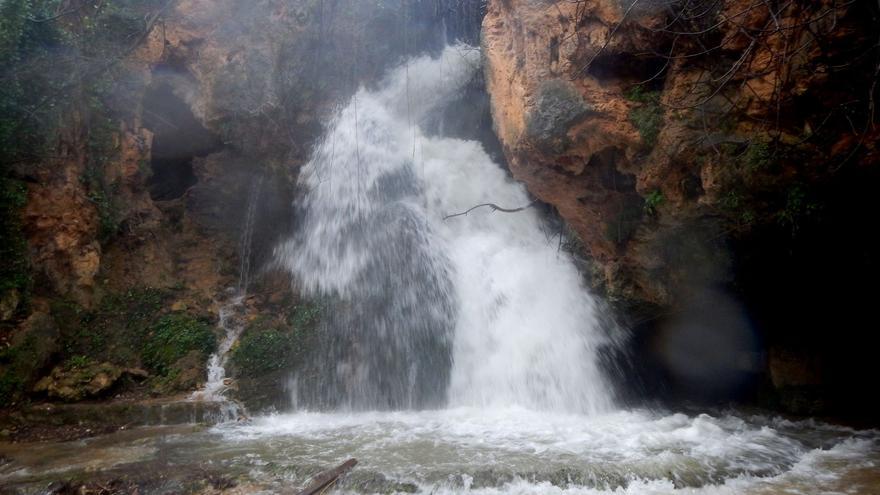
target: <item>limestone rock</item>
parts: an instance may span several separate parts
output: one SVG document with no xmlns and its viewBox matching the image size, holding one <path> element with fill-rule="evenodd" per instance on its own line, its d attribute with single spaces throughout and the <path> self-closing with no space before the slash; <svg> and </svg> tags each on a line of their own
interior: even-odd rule
<svg viewBox="0 0 880 495">
<path fill-rule="evenodd" d="M 69 402 L 74 402 L 89 398 L 99 397 L 113 388 L 124 375 L 129 375 L 135 378 L 142 379 L 148 376 L 145 371 L 138 369 L 125 369 L 107 362 L 99 363 L 90 362 L 81 365 L 56 366 L 49 375 L 41 379 L 34 387 L 34 392 L 43 393 L 51 398 Z"/>
</svg>

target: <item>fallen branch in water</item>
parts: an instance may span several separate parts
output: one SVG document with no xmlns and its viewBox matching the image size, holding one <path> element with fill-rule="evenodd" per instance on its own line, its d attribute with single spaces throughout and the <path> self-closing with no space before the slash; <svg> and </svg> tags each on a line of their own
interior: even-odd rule
<svg viewBox="0 0 880 495">
<path fill-rule="evenodd" d="M 313 495 L 322 493 L 335 483 L 341 476 L 351 470 L 358 462 L 356 459 L 349 459 L 339 466 L 335 468 L 315 476 L 308 487 L 298 493 L 298 495 Z"/>
<path fill-rule="evenodd" d="M 444 221 L 450 218 L 467 215 L 467 214 L 476 209 L 483 207 L 489 207 L 493 211 L 498 211 L 506 213 L 513 213 L 517 212 L 522 211 L 531 207 L 536 204 L 538 200 L 535 200 L 524 206 L 517 208 L 510 209 L 504 208 L 492 203 L 486 203 L 477 205 L 463 212 L 448 215 L 443 218 Z"/>
</svg>

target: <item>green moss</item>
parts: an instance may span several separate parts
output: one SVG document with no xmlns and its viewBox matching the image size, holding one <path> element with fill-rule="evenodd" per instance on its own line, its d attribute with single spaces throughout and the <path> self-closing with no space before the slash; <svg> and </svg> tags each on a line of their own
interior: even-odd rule
<svg viewBox="0 0 880 495">
<path fill-rule="evenodd" d="M 85 368 L 90 365 L 94 361 L 87 356 L 81 355 L 75 355 L 70 358 L 65 362 L 64 367 L 67 369 L 72 369 Z"/>
<path fill-rule="evenodd" d="M 647 91 L 641 86 L 635 86 L 624 93 L 625 98 L 631 101 L 640 104 L 629 111 L 629 119 L 640 134 L 644 145 L 648 148 L 653 148 L 656 143 L 658 137 L 663 123 L 663 109 L 659 102 L 659 91 Z"/>
<path fill-rule="evenodd" d="M 144 364 L 160 374 L 165 375 L 171 370 L 174 363 L 185 356 L 191 351 L 196 350 L 202 353 L 206 357 L 217 348 L 216 337 L 207 322 L 185 313 L 172 313 L 160 318 L 145 342 L 142 355 Z"/>
<path fill-rule="evenodd" d="M 772 157 L 770 146 L 766 141 L 753 141 L 748 146 L 742 157 L 742 161 L 748 171 L 755 172 L 765 170 L 770 166 Z"/>
<path fill-rule="evenodd" d="M 9 372 L 4 372 L 0 378 L 0 407 L 6 407 L 12 404 L 12 402 L 24 392 L 24 382 L 21 377 Z"/>
<path fill-rule="evenodd" d="M 792 235 L 796 234 L 799 229 L 805 221 L 817 214 L 821 208 L 821 204 L 812 196 L 805 185 L 796 183 L 787 190 L 783 207 L 778 213 L 777 217 L 780 224 L 791 229 Z"/>
<path fill-rule="evenodd" d="M 29 380 L 33 379 L 34 366 L 39 360 L 37 353 L 37 344 L 33 336 L 29 336 L 17 346 L 0 349 L 0 407 L 5 407 L 21 397 Z"/>
<path fill-rule="evenodd" d="M 232 352 L 231 361 L 239 376 L 258 377 L 277 371 L 293 368 L 303 357 L 315 335 L 315 328 L 323 309 L 323 304 L 304 302 L 293 307 L 283 324 L 279 324 L 266 317 L 260 317 L 247 326 L 242 338 Z"/>
<path fill-rule="evenodd" d="M 25 299 L 31 285 L 27 243 L 21 228 L 20 211 L 26 203 L 27 195 L 27 190 L 22 182 L 0 176 L 0 240 L 0 257 L 3 261 L 0 265 L 0 297 L 13 290 L 18 290 L 20 299 Z"/>
<path fill-rule="evenodd" d="M 94 310 L 87 310 L 70 301 L 55 300 L 51 306 L 51 313 L 61 328 L 63 357 L 84 356 L 97 361 L 109 362 L 128 367 L 140 364 L 142 346 L 159 318 L 162 310 L 171 295 L 170 290 L 153 288 L 139 288 L 117 293 L 112 293 L 105 296 Z"/>
<path fill-rule="evenodd" d="M 648 195 L 645 199 L 644 207 L 645 213 L 652 216 L 657 213 L 657 208 L 665 201 L 665 197 L 662 191 L 658 189 L 651 192 Z"/>
<path fill-rule="evenodd" d="M 283 369 L 289 365 L 295 346 L 293 333 L 284 333 L 271 329 L 255 333 L 246 334 L 238 344 L 232 355 L 232 363 L 238 369 L 239 373 L 245 376 L 260 376 L 274 371 Z"/>
<path fill-rule="evenodd" d="M 313 303 L 302 303 L 295 306 L 288 316 L 288 323 L 296 329 L 300 329 L 308 327 L 314 324 L 318 321 L 323 307 L 319 304 Z"/>
<path fill-rule="evenodd" d="M 624 92 L 624 96 L 627 100 L 640 103 L 655 103 L 659 95 L 659 91 L 652 91 L 648 90 L 642 85 L 634 85 Z"/>
</svg>

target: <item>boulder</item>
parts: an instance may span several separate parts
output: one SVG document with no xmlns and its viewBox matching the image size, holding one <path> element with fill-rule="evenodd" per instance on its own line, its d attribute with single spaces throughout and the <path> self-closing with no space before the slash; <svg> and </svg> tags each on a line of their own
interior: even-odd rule
<svg viewBox="0 0 880 495">
<path fill-rule="evenodd" d="M 99 363 L 91 362 L 75 366 L 68 365 L 55 367 L 49 375 L 41 379 L 34 387 L 34 392 L 45 393 L 48 397 L 70 402 L 101 396 L 114 387 L 124 375 L 128 375 L 141 380 L 149 375 L 145 371 L 138 369 L 125 369 L 107 362 Z"/>
</svg>

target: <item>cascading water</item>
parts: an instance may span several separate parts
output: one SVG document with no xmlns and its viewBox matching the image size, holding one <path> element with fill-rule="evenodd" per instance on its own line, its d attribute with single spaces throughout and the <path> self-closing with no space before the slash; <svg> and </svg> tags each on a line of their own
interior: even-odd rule
<svg viewBox="0 0 880 495">
<path fill-rule="evenodd" d="M 263 178 L 258 176 L 252 182 L 249 190 L 243 226 L 240 237 L 239 245 L 240 269 L 237 287 L 228 289 L 230 294 L 227 300 L 221 304 L 218 313 L 218 326 L 223 332 L 223 337 L 219 343 L 217 351 L 210 356 L 207 366 L 207 380 L 203 388 L 193 393 L 190 399 L 220 402 L 229 402 L 224 394 L 228 388 L 227 383 L 226 367 L 229 352 L 238 340 L 244 330 L 244 304 L 250 279 L 253 235 Z M 230 402 L 230 406 L 225 412 L 226 419 L 236 419 L 239 415 L 238 405 Z"/>
<path fill-rule="evenodd" d="M 337 300 L 323 331 L 324 341 L 309 372 L 294 381 L 298 403 L 308 406 L 342 405 L 354 408 L 418 408 L 451 405 L 498 406 L 519 405 L 535 409 L 599 412 L 611 407 L 610 393 L 598 365 L 598 349 L 608 342 L 598 326 L 594 304 L 572 262 L 541 234 L 541 221 L 532 209 L 506 216 L 484 209 L 444 220 L 445 215 L 487 202 L 519 206 L 530 202 L 523 187 L 508 177 L 477 142 L 426 136 L 415 125 L 472 79 L 480 63 L 479 50 L 460 45 L 446 48 L 438 58 L 420 57 L 391 73 L 378 91 L 360 90 L 337 115 L 311 161 L 303 168 L 300 181 L 307 192 L 298 206 L 303 216 L 300 234 L 277 250 L 279 258 L 309 292 Z"/>
</svg>

